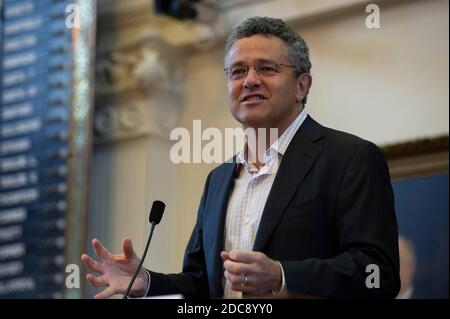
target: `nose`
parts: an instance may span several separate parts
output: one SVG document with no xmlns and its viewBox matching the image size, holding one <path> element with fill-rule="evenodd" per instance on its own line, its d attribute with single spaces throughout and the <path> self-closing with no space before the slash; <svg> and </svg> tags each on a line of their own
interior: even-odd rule
<svg viewBox="0 0 450 319">
<path fill-rule="evenodd" d="M 254 68 L 250 68 L 248 71 L 243 83 L 243 87 L 247 89 L 257 88 L 257 87 L 261 86 L 261 80 L 258 75 L 255 69 Z"/>
</svg>

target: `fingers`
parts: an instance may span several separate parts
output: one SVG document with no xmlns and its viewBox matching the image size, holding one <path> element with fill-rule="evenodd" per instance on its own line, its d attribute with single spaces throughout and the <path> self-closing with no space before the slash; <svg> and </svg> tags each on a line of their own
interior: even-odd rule
<svg viewBox="0 0 450 319">
<path fill-rule="evenodd" d="M 225 270 L 224 275 L 230 285 L 232 290 L 255 294 L 261 294 L 269 292 L 277 287 L 281 287 L 281 269 L 279 263 L 271 259 L 261 252 L 251 252 L 245 251 L 233 250 L 228 253 L 222 251 L 221 256 L 224 261 L 223 265 Z"/>
<path fill-rule="evenodd" d="M 133 248 L 132 242 L 130 238 L 128 237 L 124 237 L 122 244 L 123 248 L 123 251 L 126 259 L 132 259 L 137 257 L 137 256 Z"/>
<path fill-rule="evenodd" d="M 254 273 L 256 269 L 255 265 L 253 264 L 246 264 L 238 262 L 236 262 L 230 259 L 229 259 L 225 261 L 223 265 L 225 270 L 235 275 L 239 275 L 243 273 L 246 274 Z"/>
<path fill-rule="evenodd" d="M 247 275 L 247 280 L 245 280 L 245 275 L 241 274 L 238 275 L 225 271 L 224 275 L 227 280 L 232 284 L 241 285 L 246 285 L 250 283 L 250 276 Z"/>
<path fill-rule="evenodd" d="M 251 263 L 256 262 L 260 260 L 263 254 L 259 252 L 248 251 L 232 250 L 229 252 L 229 256 L 232 260 L 243 263 Z"/>
<path fill-rule="evenodd" d="M 92 242 L 93 247 L 97 255 L 103 259 L 107 259 L 111 257 L 111 256 L 110 252 L 106 249 L 99 240 L 95 239 L 93 239 Z"/>
<path fill-rule="evenodd" d="M 229 271 L 236 274 L 245 273 L 253 273 L 270 259 L 264 254 L 260 252 L 232 250 L 228 253 L 224 252 L 221 253 L 221 258 L 228 257 L 228 259 L 224 259 L 224 268 Z"/>
<path fill-rule="evenodd" d="M 102 291 L 94 296 L 95 299 L 104 299 L 108 298 L 112 296 L 117 293 L 116 292 L 115 289 L 111 287 L 108 287 Z"/>
<path fill-rule="evenodd" d="M 83 262 L 88 268 L 90 270 L 99 273 L 103 273 L 103 270 L 101 265 L 90 257 L 89 255 L 85 254 L 84 253 L 81 257 L 81 258 Z"/>
<path fill-rule="evenodd" d="M 260 261 L 262 253 L 256 252 L 250 252 L 235 250 L 229 252 L 223 251 L 221 252 L 221 256 L 224 261 L 224 269 L 234 274 L 238 275 L 244 273 L 248 274 L 249 273 L 253 273 L 255 270 L 255 263 Z"/>
<path fill-rule="evenodd" d="M 255 287 L 251 285 L 255 282 L 254 281 L 253 277 L 250 275 L 238 274 L 240 275 L 233 274 L 227 271 L 225 271 L 224 275 L 226 279 L 230 284 L 232 290 L 246 292 L 246 293 L 255 292 Z"/>
<path fill-rule="evenodd" d="M 92 285 L 92 286 L 96 287 L 100 287 L 107 286 L 107 283 L 103 277 L 104 276 L 95 276 L 91 274 L 88 274 L 86 277 L 86 278 Z"/>
</svg>

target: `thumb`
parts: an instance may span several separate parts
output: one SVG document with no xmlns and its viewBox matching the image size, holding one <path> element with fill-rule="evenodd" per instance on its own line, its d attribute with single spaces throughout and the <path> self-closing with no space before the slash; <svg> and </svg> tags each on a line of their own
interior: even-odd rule
<svg viewBox="0 0 450 319">
<path fill-rule="evenodd" d="M 136 258 L 136 254 L 133 248 L 132 242 L 130 238 L 128 237 L 124 237 L 122 244 L 123 246 L 123 251 L 126 259 L 131 259 Z"/>
<path fill-rule="evenodd" d="M 221 257 L 223 261 L 225 261 L 229 259 L 230 259 L 229 252 L 225 251 L 222 251 L 220 254 Z"/>
</svg>

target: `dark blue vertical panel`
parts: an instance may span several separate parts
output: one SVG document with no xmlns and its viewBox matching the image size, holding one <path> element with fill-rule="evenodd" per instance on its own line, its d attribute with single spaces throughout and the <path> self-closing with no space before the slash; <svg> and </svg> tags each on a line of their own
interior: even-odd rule
<svg viewBox="0 0 450 319">
<path fill-rule="evenodd" d="M 449 183 L 448 174 L 434 176 L 415 178 L 399 181 L 393 183 L 396 202 L 396 207 L 399 229 L 399 233 L 412 241 L 414 245 L 417 259 L 417 268 L 414 283 L 414 298 L 448 298 L 449 268 Z"/>
<path fill-rule="evenodd" d="M 65 25 L 65 8 L 73 1 L 63 0 L 4 0 L 1 30 L 0 62 L 0 216 L 0 298 L 58 298 L 63 296 L 65 255 L 64 257 L 68 182 L 68 158 L 71 102 L 72 96 L 72 30 Z"/>
</svg>

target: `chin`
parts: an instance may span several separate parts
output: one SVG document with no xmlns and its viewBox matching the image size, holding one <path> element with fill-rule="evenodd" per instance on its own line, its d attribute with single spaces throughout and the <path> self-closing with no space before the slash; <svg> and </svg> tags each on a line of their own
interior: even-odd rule
<svg viewBox="0 0 450 319">
<path fill-rule="evenodd" d="M 267 121 L 265 121 L 262 119 L 258 117 L 243 117 L 239 122 L 245 127 L 256 127 L 258 128 L 267 127 Z"/>
<path fill-rule="evenodd" d="M 247 110 L 240 110 L 240 112 L 233 113 L 233 115 L 237 121 L 243 125 L 245 127 L 267 127 L 267 124 L 271 122 L 267 120 L 271 117 L 270 116 L 266 114 L 261 114 L 262 109 Z"/>
</svg>

